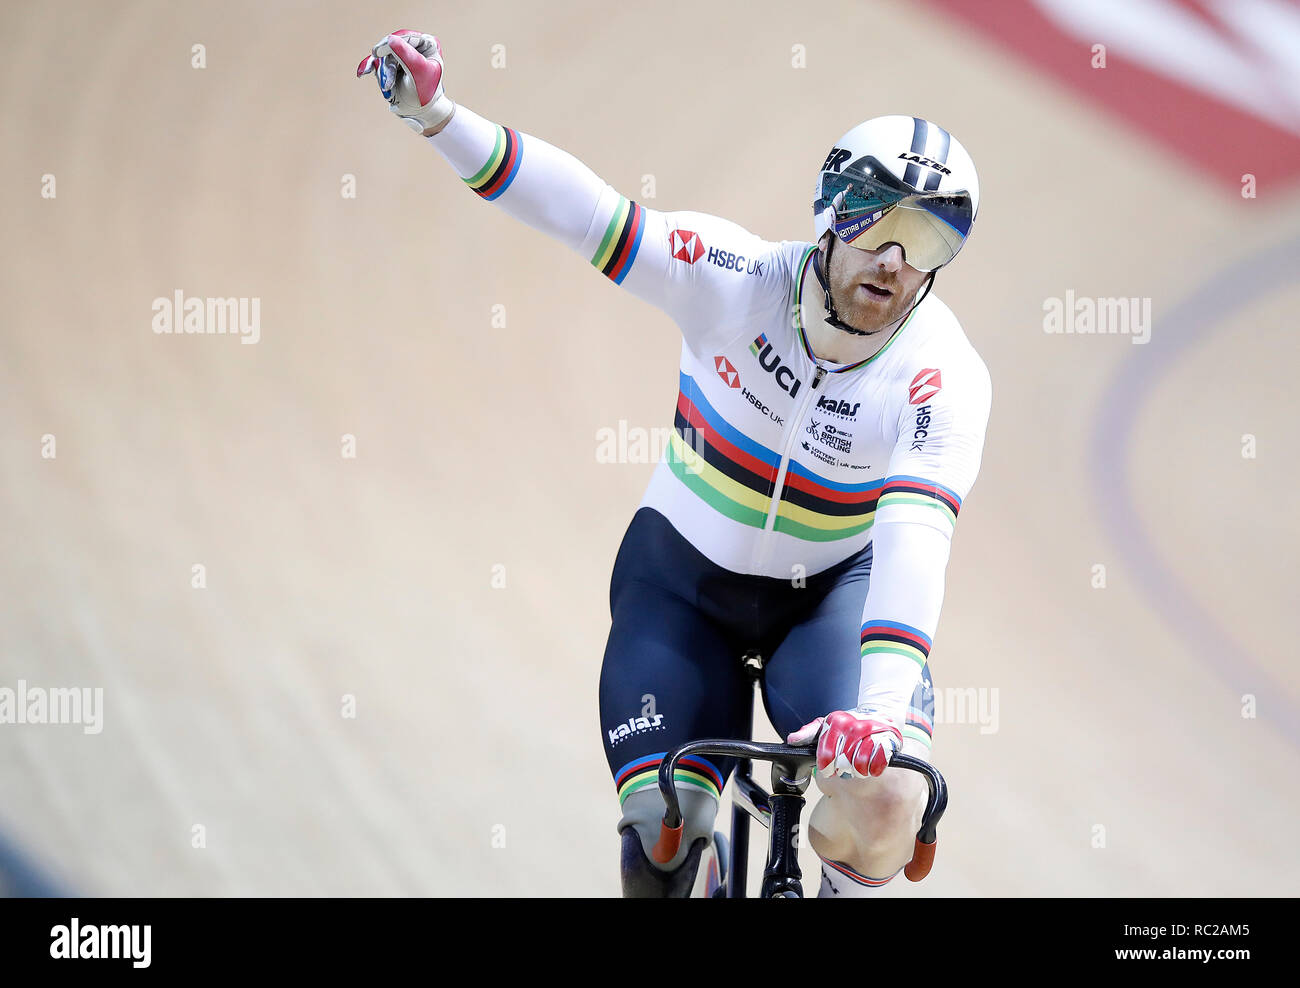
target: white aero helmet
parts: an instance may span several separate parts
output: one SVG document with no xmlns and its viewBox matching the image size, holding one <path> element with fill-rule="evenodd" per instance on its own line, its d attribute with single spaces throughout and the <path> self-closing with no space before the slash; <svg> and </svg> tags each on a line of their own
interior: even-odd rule
<svg viewBox="0 0 1300 988">
<path fill-rule="evenodd" d="M 966 240 L 978 209 L 979 186 L 974 164 L 964 147 L 945 130 L 923 119 L 907 116 L 885 116 L 871 119 L 848 131 L 831 149 L 818 176 L 813 207 L 817 242 L 830 229 L 847 245 L 874 250 L 892 242 L 903 247 L 906 263 L 929 273 L 950 262 Z"/>
</svg>

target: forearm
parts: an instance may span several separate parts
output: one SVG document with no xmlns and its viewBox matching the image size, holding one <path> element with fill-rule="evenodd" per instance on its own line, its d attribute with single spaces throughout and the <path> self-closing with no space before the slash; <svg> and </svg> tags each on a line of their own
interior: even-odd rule
<svg viewBox="0 0 1300 988">
<path fill-rule="evenodd" d="M 428 140 L 472 190 L 485 199 L 495 203 L 513 217 L 576 250 L 583 246 L 607 186 L 595 173 L 572 155 L 539 139 L 502 127 L 458 104 L 453 115 L 438 132 L 428 136 Z"/>
<path fill-rule="evenodd" d="M 428 141 L 476 193 L 514 217 L 581 254 L 600 274 L 672 316 L 696 353 L 711 354 L 718 341 L 733 334 L 753 313 L 766 311 L 783 300 L 790 280 L 780 265 L 779 245 L 769 244 L 735 224 L 698 212 L 661 213 L 626 198 L 575 157 L 541 140 L 495 124 L 457 104 L 453 116 Z M 713 250 L 758 260 L 766 276 L 740 278 L 719 266 L 682 257 L 684 236 L 700 251 L 704 242 Z"/>
<path fill-rule="evenodd" d="M 862 666 L 859 693 L 859 708 L 877 707 L 896 712 L 905 711 L 927 659 L 943 601 L 945 572 L 951 543 L 947 533 L 930 526 L 905 522 L 878 523 L 873 531 L 873 563 L 869 590 L 864 607 L 861 635 Z"/>
</svg>

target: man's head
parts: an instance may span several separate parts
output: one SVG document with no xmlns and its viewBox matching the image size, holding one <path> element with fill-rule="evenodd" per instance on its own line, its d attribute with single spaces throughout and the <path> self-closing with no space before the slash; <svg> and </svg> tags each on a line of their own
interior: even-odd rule
<svg viewBox="0 0 1300 988">
<path fill-rule="evenodd" d="M 918 117 L 888 116 L 865 121 L 842 136 L 826 157 L 818 175 L 813 206 L 815 226 L 827 291 L 828 322 L 848 331 L 875 332 L 904 317 L 933 273 L 954 258 L 970 232 L 978 207 L 979 185 L 973 162 L 963 146 L 946 131 Z"/>
</svg>

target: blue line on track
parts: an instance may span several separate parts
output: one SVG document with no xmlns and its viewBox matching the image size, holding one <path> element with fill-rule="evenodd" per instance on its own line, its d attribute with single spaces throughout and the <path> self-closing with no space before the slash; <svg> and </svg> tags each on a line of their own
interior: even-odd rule
<svg viewBox="0 0 1300 988">
<path fill-rule="evenodd" d="M 1153 321 L 1149 343 L 1136 347 L 1102 394 L 1088 451 L 1088 472 L 1097 479 L 1096 493 L 1100 510 L 1121 557 L 1138 575 L 1138 585 L 1167 625 L 1238 694 L 1256 694 L 1260 719 L 1270 721 L 1294 745 L 1300 748 L 1300 717 L 1287 689 L 1277 681 L 1250 650 L 1235 640 L 1197 599 L 1187 584 L 1162 558 L 1139 515 L 1130 466 L 1133 428 L 1156 380 L 1171 369 L 1182 354 L 1214 338 L 1210 332 L 1219 326 L 1226 352 L 1231 352 L 1226 333 L 1243 329 L 1225 327 L 1228 320 L 1250 304 L 1270 294 L 1295 285 L 1300 264 L 1300 238 L 1256 252 L 1226 270 L 1206 277 L 1205 286 Z"/>
<path fill-rule="evenodd" d="M 70 894 L 54 881 L 44 874 L 0 832 L 0 896 L 13 897 L 61 897 Z"/>
</svg>

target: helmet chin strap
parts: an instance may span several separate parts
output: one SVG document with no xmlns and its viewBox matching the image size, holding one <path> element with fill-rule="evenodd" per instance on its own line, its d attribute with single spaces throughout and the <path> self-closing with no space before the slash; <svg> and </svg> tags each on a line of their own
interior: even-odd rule
<svg viewBox="0 0 1300 988">
<path fill-rule="evenodd" d="M 830 326 L 853 335 L 864 336 L 869 334 L 846 324 L 839 319 L 832 298 L 832 294 L 827 275 L 823 269 L 822 259 L 823 251 L 819 250 L 814 259 L 814 271 L 824 295 L 825 320 Z M 826 267 L 829 267 L 831 253 L 834 241 L 838 238 L 832 233 L 824 251 L 826 258 Z"/>
<path fill-rule="evenodd" d="M 823 291 L 825 313 L 824 320 L 830 326 L 853 335 L 865 336 L 872 335 L 848 325 L 840 319 L 833 302 L 831 289 L 826 271 L 829 267 L 833 244 L 838 238 L 832 233 L 824 250 L 819 249 L 814 258 L 814 272 Z M 937 274 L 937 268 L 930 272 L 925 287 L 904 315 L 894 322 L 902 323 L 915 309 L 930 291 Z M 823 252 L 825 256 L 825 270 L 822 263 Z"/>
</svg>

